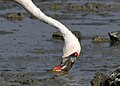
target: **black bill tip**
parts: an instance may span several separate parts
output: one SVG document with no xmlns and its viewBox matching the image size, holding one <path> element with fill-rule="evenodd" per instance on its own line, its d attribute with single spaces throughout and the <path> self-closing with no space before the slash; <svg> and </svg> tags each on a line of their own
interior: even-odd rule
<svg viewBox="0 0 120 86">
<path fill-rule="evenodd" d="M 72 67 L 77 58 L 75 57 L 65 57 L 67 58 L 62 58 L 61 64 L 60 64 L 62 68 L 62 71 L 68 72 Z"/>
</svg>

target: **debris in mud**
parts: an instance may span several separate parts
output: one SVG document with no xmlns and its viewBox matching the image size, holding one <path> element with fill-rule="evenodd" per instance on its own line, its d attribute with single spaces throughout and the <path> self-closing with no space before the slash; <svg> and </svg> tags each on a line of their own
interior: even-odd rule
<svg viewBox="0 0 120 86">
<path fill-rule="evenodd" d="M 119 43 L 120 41 L 120 31 L 116 31 L 108 33 L 111 41 L 111 43 Z"/>
<path fill-rule="evenodd" d="M 109 12 L 111 11 L 115 11 L 113 10 L 119 11 L 120 7 L 119 5 L 109 4 L 109 5 L 104 3 L 92 2 L 87 2 L 83 4 L 75 3 L 60 3 L 56 2 L 58 3 L 53 3 L 47 6 L 50 6 L 47 8 L 50 8 L 50 10 L 54 10 L 54 11 L 58 10 L 62 10 L 64 12 L 68 11 L 68 12 L 72 11 L 70 12 L 79 12 L 83 11 L 86 12 L 82 14 L 82 16 L 86 16 L 91 14 L 91 13 L 96 15 L 96 14 L 103 17 L 115 16 Z M 100 25 L 103 24 L 105 23 L 100 23 Z M 61 16 L 59 17 L 63 17 L 65 16 Z M 54 16 L 56 15 L 51 15 Z"/>
<path fill-rule="evenodd" d="M 98 10 L 107 8 L 109 6 L 99 3 L 89 2 L 87 3 L 86 3 L 82 5 L 74 5 L 74 4 L 70 6 L 70 9 L 68 10 L 78 10 L 91 11 L 97 11 Z"/>
<path fill-rule="evenodd" d="M 105 75 L 101 73 L 96 73 L 94 77 L 91 81 L 91 85 L 94 86 L 120 86 L 120 67 L 117 68 L 119 69 L 117 69 L 109 76 Z"/>
<path fill-rule="evenodd" d="M 103 10 L 101 11 L 105 10 L 116 9 L 118 8 L 119 10 L 120 7 L 116 5 L 107 5 L 102 3 L 88 2 L 84 4 L 80 4 L 76 3 L 78 4 L 74 3 L 66 3 L 68 4 L 64 3 L 65 4 L 61 3 L 53 3 L 50 5 L 50 9 L 55 10 L 62 9 L 60 10 L 64 9 L 72 11 L 88 11 L 97 12 Z"/>
<path fill-rule="evenodd" d="M 5 30 L 0 30 L 0 35 L 12 34 L 14 32 L 3 31 Z"/>
<path fill-rule="evenodd" d="M 99 43 L 104 42 L 105 39 L 103 37 L 99 36 L 95 36 L 92 38 L 92 42 L 95 43 Z"/>
<path fill-rule="evenodd" d="M 54 39 L 64 40 L 62 34 L 58 31 L 56 32 L 54 32 L 52 36 L 53 40 Z M 72 31 L 72 32 L 80 41 L 81 37 L 81 32 L 77 31 Z"/>
<path fill-rule="evenodd" d="M 22 20 L 24 16 L 25 15 L 23 15 L 20 13 L 8 13 L 4 15 L 4 18 L 8 20 L 12 20 L 10 21 L 15 20 Z"/>
<path fill-rule="evenodd" d="M 58 3 L 53 3 L 50 5 L 50 9 L 54 10 L 63 9 L 64 9 L 65 6 L 66 8 L 66 4 Z"/>
</svg>

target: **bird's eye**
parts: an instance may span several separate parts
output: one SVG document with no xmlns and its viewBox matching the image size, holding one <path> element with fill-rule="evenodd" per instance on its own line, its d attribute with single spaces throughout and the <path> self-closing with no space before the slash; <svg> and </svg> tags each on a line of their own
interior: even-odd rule
<svg viewBox="0 0 120 86">
<path fill-rule="evenodd" d="M 74 57 L 78 57 L 78 53 L 76 52 L 74 53 L 73 54 Z"/>
</svg>

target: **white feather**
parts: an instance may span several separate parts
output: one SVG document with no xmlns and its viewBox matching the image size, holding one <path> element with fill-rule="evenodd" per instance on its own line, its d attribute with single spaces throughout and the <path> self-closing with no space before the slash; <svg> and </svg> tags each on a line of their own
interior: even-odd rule
<svg viewBox="0 0 120 86">
<path fill-rule="evenodd" d="M 65 58 L 63 57 L 67 57 L 75 52 L 79 52 L 77 53 L 79 54 L 81 50 L 81 48 L 80 44 L 77 38 L 73 35 L 71 31 L 67 30 L 69 29 L 63 25 L 63 24 L 56 20 L 52 18 L 45 15 L 40 9 L 41 8 L 37 8 L 37 6 L 30 0 L 14 0 L 21 5 L 29 12 L 41 21 L 42 21 L 49 24 L 50 25 L 58 29 L 62 34 L 64 38 L 65 42 L 65 44 L 63 50 L 63 56 L 61 57 Z"/>
</svg>

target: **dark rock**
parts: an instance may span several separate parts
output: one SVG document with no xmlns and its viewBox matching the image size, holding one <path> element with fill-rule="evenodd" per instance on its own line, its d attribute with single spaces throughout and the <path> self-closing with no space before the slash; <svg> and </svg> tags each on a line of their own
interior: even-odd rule
<svg viewBox="0 0 120 86">
<path fill-rule="evenodd" d="M 119 43 L 120 41 L 120 31 L 116 31 L 108 33 L 111 41 L 111 43 Z"/>
<path fill-rule="evenodd" d="M 104 81 L 103 86 L 120 86 L 120 67 L 112 73 L 112 74 L 108 77 L 109 78 Z"/>
<path fill-rule="evenodd" d="M 103 83 L 107 78 L 107 76 L 101 73 L 97 72 L 98 73 L 95 73 L 94 79 L 91 80 L 91 82 L 92 86 L 104 86 L 102 85 Z"/>
<path fill-rule="evenodd" d="M 56 32 L 54 32 L 52 36 L 53 40 L 54 39 L 64 40 L 62 34 L 58 31 Z M 78 31 L 72 31 L 72 32 L 80 41 L 81 37 L 81 33 Z"/>
<path fill-rule="evenodd" d="M 91 80 L 91 85 L 94 86 L 120 86 L 120 67 L 114 71 L 111 75 L 107 77 L 107 76 L 101 73 L 97 73 L 95 74 L 94 79 Z"/>
<path fill-rule="evenodd" d="M 56 32 L 54 32 L 52 36 L 53 40 L 54 39 L 64 40 L 62 34 L 58 31 Z"/>
</svg>

